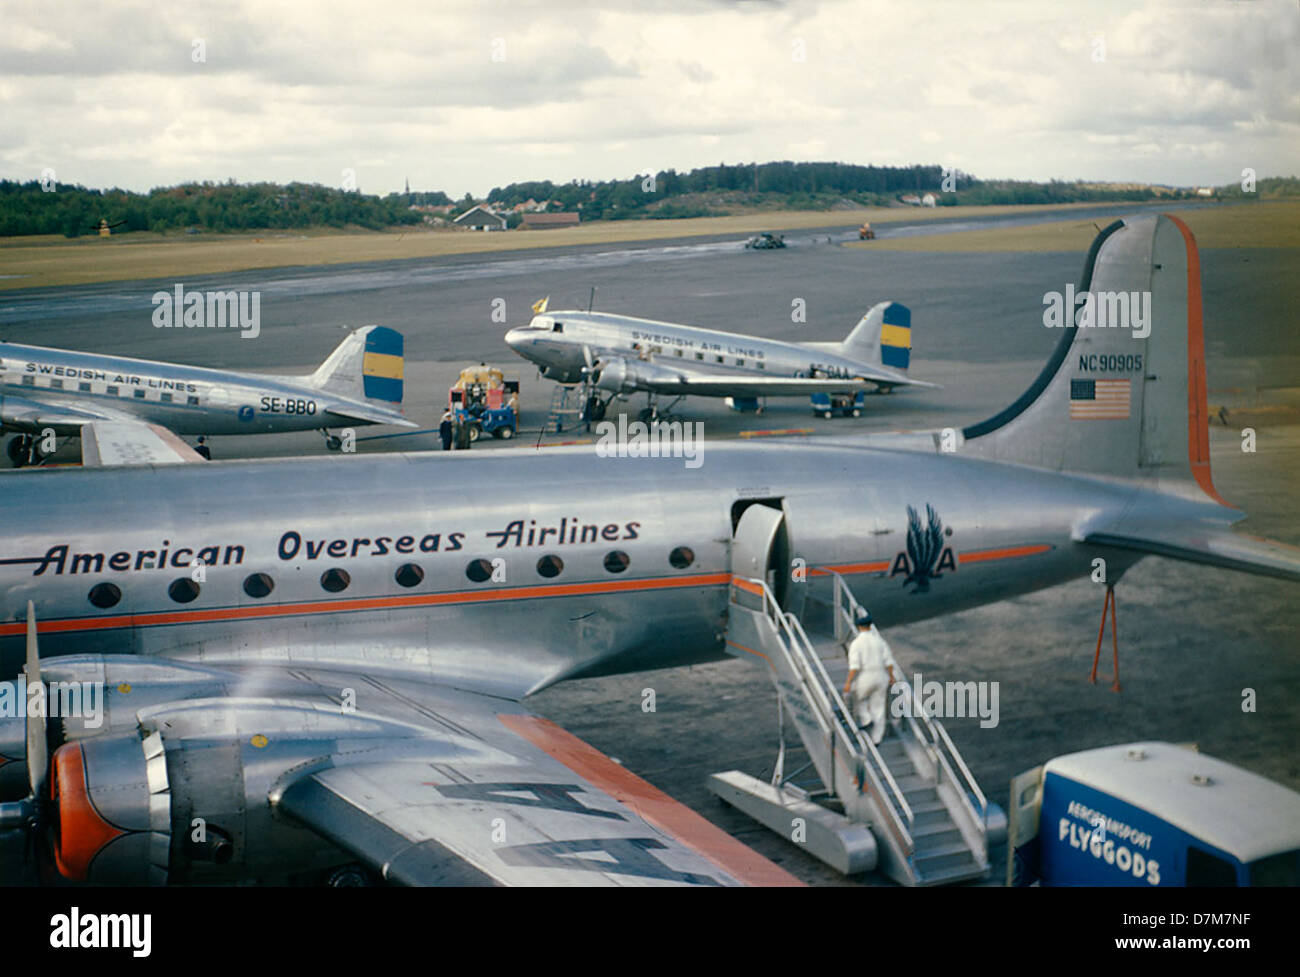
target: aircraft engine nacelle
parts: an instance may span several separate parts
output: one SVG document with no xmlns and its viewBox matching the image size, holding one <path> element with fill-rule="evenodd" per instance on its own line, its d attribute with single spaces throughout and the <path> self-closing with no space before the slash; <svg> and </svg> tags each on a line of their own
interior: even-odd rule
<svg viewBox="0 0 1300 977">
<path fill-rule="evenodd" d="M 52 659 L 43 668 L 52 707 L 57 700 L 54 679 L 107 686 L 93 713 L 46 718 L 47 735 L 57 744 L 49 763 L 48 803 L 40 807 L 39 826 L 53 856 L 53 868 L 69 880 L 93 884 L 128 885 L 177 883 L 226 884 L 251 878 L 273 885 L 307 881 L 356 858 L 273 810 L 272 791 L 335 756 L 365 757 L 370 749 L 392 752 L 426 732 L 342 706 L 328 691 L 283 673 L 249 675 L 167 661 L 144 661 L 127 656 L 86 655 Z M 21 721 L 0 723 L 0 754 L 26 778 L 25 743 L 19 739 Z"/>
<path fill-rule="evenodd" d="M 678 383 L 681 377 L 677 372 L 646 361 L 621 359 L 620 358 L 603 365 L 595 384 L 599 388 L 620 395 Z"/>
</svg>

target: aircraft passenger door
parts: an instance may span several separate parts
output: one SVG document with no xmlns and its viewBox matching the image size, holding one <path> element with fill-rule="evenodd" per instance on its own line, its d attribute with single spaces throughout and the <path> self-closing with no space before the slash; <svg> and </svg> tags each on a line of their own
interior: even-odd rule
<svg viewBox="0 0 1300 977">
<path fill-rule="evenodd" d="M 731 572 L 736 577 L 763 580 L 772 591 L 779 605 L 785 610 L 790 597 L 790 542 L 781 499 L 769 500 L 745 500 L 733 506 L 733 520 L 734 528 L 731 551 Z"/>
</svg>

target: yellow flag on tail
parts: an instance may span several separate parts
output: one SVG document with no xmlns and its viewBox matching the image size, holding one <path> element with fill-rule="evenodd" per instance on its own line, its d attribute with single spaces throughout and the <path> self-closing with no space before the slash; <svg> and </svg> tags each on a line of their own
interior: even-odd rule
<svg viewBox="0 0 1300 977">
<path fill-rule="evenodd" d="M 532 306 L 532 311 L 536 314 L 541 314 L 545 312 L 548 306 L 549 300 L 549 295 L 536 302 Z"/>
</svg>

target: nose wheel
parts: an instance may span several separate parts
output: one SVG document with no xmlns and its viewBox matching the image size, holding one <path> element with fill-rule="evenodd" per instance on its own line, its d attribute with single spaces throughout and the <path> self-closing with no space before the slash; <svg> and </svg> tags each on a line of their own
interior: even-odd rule
<svg viewBox="0 0 1300 977">
<path fill-rule="evenodd" d="M 331 434 L 327 429 L 322 429 L 322 433 L 324 437 L 327 450 L 334 452 L 341 450 L 342 444 L 341 438 L 336 435 Z"/>
</svg>

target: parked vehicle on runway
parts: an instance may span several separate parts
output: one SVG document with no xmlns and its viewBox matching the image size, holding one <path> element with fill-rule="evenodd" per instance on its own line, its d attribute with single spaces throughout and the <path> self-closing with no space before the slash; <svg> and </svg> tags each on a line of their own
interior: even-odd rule
<svg viewBox="0 0 1300 977">
<path fill-rule="evenodd" d="M 860 240 L 874 240 L 876 236 L 876 233 L 869 222 L 864 222 L 859 229 L 858 235 Z"/>
<path fill-rule="evenodd" d="M 781 249 L 786 247 L 783 236 L 769 232 L 763 232 L 749 238 L 745 244 L 745 248 L 755 250 Z"/>
<path fill-rule="evenodd" d="M 398 331 L 371 324 L 351 332 L 315 372 L 305 377 L 263 375 L 0 342 L 0 430 L 20 433 L 6 448 L 15 467 L 37 463 L 53 452 L 45 444 L 59 436 L 77 436 L 94 464 L 114 464 L 140 450 L 156 451 L 156 457 L 187 461 L 192 450 L 175 435 L 240 435 L 321 429 L 331 450 L 340 448 L 340 439 L 328 429 L 365 423 L 415 427 L 400 411 L 403 389 L 403 337 Z"/>
<path fill-rule="evenodd" d="M 510 439 L 518 432 L 518 398 L 520 384 L 518 380 L 506 380 L 501 369 L 480 364 L 463 370 L 449 391 L 449 407 L 453 414 L 453 423 L 465 433 L 457 441 L 477 441 L 482 434 L 486 433 L 500 439 Z"/>
<path fill-rule="evenodd" d="M 1007 884 L 1170 886 L 1300 886 L 1300 793 L 1226 762 L 1197 752 L 1195 748 L 1161 742 L 1145 742 L 1099 748 L 1057 757 L 1012 779 Z"/>
</svg>

